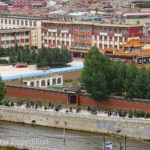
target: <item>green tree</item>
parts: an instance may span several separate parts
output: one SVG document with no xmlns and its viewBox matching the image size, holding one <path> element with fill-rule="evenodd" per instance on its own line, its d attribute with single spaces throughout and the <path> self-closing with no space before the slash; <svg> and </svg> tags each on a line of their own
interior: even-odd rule
<svg viewBox="0 0 150 150">
<path fill-rule="evenodd" d="M 134 84 L 135 89 L 134 87 L 134 93 L 136 98 L 146 98 L 147 97 L 147 93 L 148 85 L 147 87 L 148 79 L 148 71 L 143 67 L 144 68 L 140 69 L 139 70 L 136 77 Z"/>
<path fill-rule="evenodd" d="M 81 82 L 86 91 L 90 94 L 91 94 L 91 96 L 97 103 L 97 107 L 99 102 L 99 101 L 104 100 L 108 98 L 108 94 L 107 83 L 106 78 L 104 72 L 104 65 L 105 64 L 101 63 L 105 61 L 103 60 L 107 58 L 103 56 L 96 47 L 92 47 L 88 52 L 88 54 L 84 61 L 84 66 L 81 77 Z"/>
<path fill-rule="evenodd" d="M 1 102 L 4 97 L 6 93 L 6 90 L 5 85 L 0 76 L 0 100 Z"/>
<path fill-rule="evenodd" d="M 138 70 L 137 66 L 134 64 L 130 64 L 127 69 L 126 74 L 126 78 L 124 83 L 125 91 L 125 97 L 128 98 L 134 98 L 135 96 L 134 92 L 135 90 L 134 84 Z"/>
<path fill-rule="evenodd" d="M 146 98 L 149 99 L 150 99 L 150 69 L 148 69 L 147 72 L 147 85 L 146 83 L 147 87 L 147 91 Z"/>
<path fill-rule="evenodd" d="M 112 79 L 113 77 L 112 84 L 113 86 L 112 91 L 115 95 L 122 96 L 125 90 L 124 87 L 124 82 L 126 78 L 126 68 L 127 68 L 125 64 L 118 61 L 113 63 L 112 64 L 113 75 Z"/>
</svg>

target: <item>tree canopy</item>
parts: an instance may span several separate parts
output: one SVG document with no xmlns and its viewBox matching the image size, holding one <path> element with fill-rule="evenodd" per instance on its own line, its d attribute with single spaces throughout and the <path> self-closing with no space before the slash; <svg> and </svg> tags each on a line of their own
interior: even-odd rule
<svg viewBox="0 0 150 150">
<path fill-rule="evenodd" d="M 3 99 L 6 93 L 6 90 L 5 85 L 0 76 L 0 101 Z"/>
<path fill-rule="evenodd" d="M 81 77 L 81 82 L 86 91 L 87 91 L 96 102 L 107 99 L 109 95 L 114 95 L 123 96 L 126 98 L 140 98 L 144 99 L 149 98 L 150 100 L 150 69 L 147 69 L 143 67 L 142 68 L 138 68 L 135 64 L 128 64 L 128 65 L 122 62 L 118 61 L 111 60 L 106 56 L 99 52 L 98 48 L 94 47 L 92 47 L 88 52 L 87 56 L 84 61 L 84 66 Z"/>
<path fill-rule="evenodd" d="M 98 102 L 102 100 L 107 99 L 108 95 L 107 85 L 105 73 L 106 69 L 105 67 L 106 58 L 107 57 L 102 54 L 98 52 L 100 51 L 95 47 L 92 47 L 91 50 L 88 51 L 88 54 L 86 58 L 85 59 L 84 64 L 84 68 L 82 72 L 81 79 L 82 84 L 85 89 L 86 89 L 88 93 L 90 93 L 92 98 L 96 101 Z"/>
<path fill-rule="evenodd" d="M 8 56 L 9 58 L 10 63 L 13 64 L 18 62 L 22 62 L 30 64 L 37 64 L 38 67 L 50 67 L 57 66 L 66 66 L 66 64 L 72 61 L 72 56 L 68 49 L 51 48 L 47 48 L 43 47 L 37 52 L 34 51 L 36 50 L 31 50 L 27 47 L 24 47 L 16 45 L 15 47 L 5 49 L 1 48 L 0 49 L 0 57 L 4 57 Z"/>
</svg>

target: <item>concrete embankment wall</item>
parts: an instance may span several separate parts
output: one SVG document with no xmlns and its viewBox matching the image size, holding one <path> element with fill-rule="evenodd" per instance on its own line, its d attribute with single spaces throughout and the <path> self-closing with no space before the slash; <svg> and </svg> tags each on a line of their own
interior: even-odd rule
<svg viewBox="0 0 150 150">
<path fill-rule="evenodd" d="M 58 102 L 67 104 L 67 93 L 66 93 L 62 91 L 58 92 L 59 91 L 54 91 L 47 89 L 29 88 L 30 87 L 13 86 L 7 85 L 7 96 L 11 96 L 18 97 L 34 99 L 40 100 L 51 101 L 56 101 Z M 111 108 L 123 109 L 132 110 L 139 110 L 150 111 L 150 100 L 146 100 L 134 99 L 127 100 L 123 98 L 114 97 L 110 97 L 109 100 L 100 102 L 100 107 Z M 78 100 L 80 106 L 96 106 L 96 102 L 87 95 L 80 94 L 79 98 L 79 102 Z"/>
<path fill-rule="evenodd" d="M 66 128 L 69 129 L 83 131 L 99 133 L 115 134 L 120 135 L 125 135 L 128 137 L 132 137 L 139 138 L 147 140 L 150 140 L 150 120 L 138 119 L 116 118 L 118 117 L 104 117 L 88 115 L 76 114 L 68 114 L 56 112 L 42 111 L 30 109 L 14 108 L 0 107 L 0 120 L 16 122 L 21 123 L 34 124 L 39 125 L 52 127 L 63 128 L 66 121 Z"/>
</svg>

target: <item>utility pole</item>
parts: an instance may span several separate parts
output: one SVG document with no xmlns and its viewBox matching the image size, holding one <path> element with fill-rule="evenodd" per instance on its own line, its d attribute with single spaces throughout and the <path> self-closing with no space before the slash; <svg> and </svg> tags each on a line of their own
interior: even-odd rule
<svg viewBox="0 0 150 150">
<path fill-rule="evenodd" d="M 126 143 L 127 139 L 125 134 L 124 141 L 125 139 L 125 144 L 124 142 L 125 146 L 125 150 L 126 150 Z"/>
<path fill-rule="evenodd" d="M 122 150 L 122 146 L 120 141 L 120 150 Z"/>
<path fill-rule="evenodd" d="M 65 148 L 66 139 L 65 141 L 66 130 L 66 126 L 67 122 L 65 120 L 64 125 L 64 130 L 63 137 L 64 137 L 63 142 L 64 150 Z"/>
<path fill-rule="evenodd" d="M 105 143 L 105 136 L 103 136 L 104 146 L 104 150 L 106 150 Z"/>
</svg>

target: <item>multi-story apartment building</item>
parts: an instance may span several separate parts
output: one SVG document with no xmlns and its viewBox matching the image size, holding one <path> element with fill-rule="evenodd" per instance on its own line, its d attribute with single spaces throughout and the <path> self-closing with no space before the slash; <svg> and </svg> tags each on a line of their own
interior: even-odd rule
<svg viewBox="0 0 150 150">
<path fill-rule="evenodd" d="M 12 0 L 12 6 L 15 8 L 20 8 L 27 7 L 31 8 L 36 7 L 42 7 L 46 6 L 46 1 L 44 0 Z"/>
<path fill-rule="evenodd" d="M 13 47 L 17 44 L 22 46 L 26 46 L 30 47 L 31 45 L 31 29 L 29 28 L 18 28 L 14 29 L 0 29 L 0 48 L 6 48 Z"/>
<path fill-rule="evenodd" d="M 0 14 L 0 28 L 2 29 L 19 28 L 25 27 L 28 28 L 32 28 L 31 35 L 31 47 L 40 48 L 41 48 L 42 45 L 41 40 L 41 21 L 46 19 L 48 18 L 36 17 L 25 16 L 17 15 L 6 15 L 2 14 L 1 16 Z"/>
<path fill-rule="evenodd" d="M 142 38 L 143 34 L 143 26 L 139 25 L 129 25 L 101 24 L 89 22 L 68 22 L 48 21 L 42 21 L 43 39 L 43 43 L 45 47 L 53 47 L 66 48 L 70 49 L 74 57 L 79 57 L 83 58 L 86 54 L 89 49 L 93 46 L 97 46 L 100 50 L 108 48 L 120 48 L 120 45 L 127 42 L 129 39 L 136 38 Z"/>
</svg>

